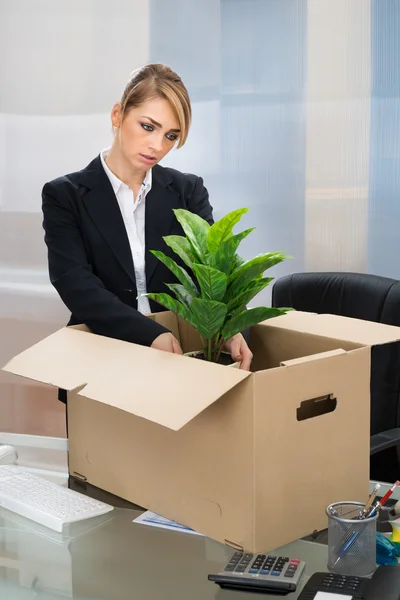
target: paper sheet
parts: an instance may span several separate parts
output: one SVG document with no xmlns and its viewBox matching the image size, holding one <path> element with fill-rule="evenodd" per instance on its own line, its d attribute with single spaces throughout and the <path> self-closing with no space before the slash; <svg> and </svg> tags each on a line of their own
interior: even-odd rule
<svg viewBox="0 0 400 600">
<path fill-rule="evenodd" d="M 352 596 L 333 593 L 327 592 L 323 592 L 319 591 L 316 595 L 314 600 L 352 600 Z"/>
<path fill-rule="evenodd" d="M 135 523 L 139 523 L 145 525 L 182 532 L 201 536 L 201 534 L 187 527 L 183 526 L 179 524 L 174 521 L 169 520 L 151 511 L 147 511 L 132 521 Z"/>
</svg>

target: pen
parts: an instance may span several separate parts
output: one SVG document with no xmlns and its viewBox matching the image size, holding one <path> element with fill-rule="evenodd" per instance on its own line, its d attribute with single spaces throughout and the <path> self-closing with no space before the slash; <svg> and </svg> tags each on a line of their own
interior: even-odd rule
<svg viewBox="0 0 400 600">
<path fill-rule="evenodd" d="M 380 488 L 380 484 L 377 483 L 374 487 L 374 488 L 368 499 L 367 503 L 364 508 L 360 511 L 359 516 L 361 518 L 365 517 L 372 505 Z"/>
<path fill-rule="evenodd" d="M 400 484 L 400 481 L 396 481 L 396 482 L 388 491 L 383 497 L 380 501 L 377 502 L 374 506 L 370 508 L 368 514 L 367 512 L 366 518 L 370 517 L 375 516 L 376 512 L 384 505 L 395 490 Z"/>
</svg>

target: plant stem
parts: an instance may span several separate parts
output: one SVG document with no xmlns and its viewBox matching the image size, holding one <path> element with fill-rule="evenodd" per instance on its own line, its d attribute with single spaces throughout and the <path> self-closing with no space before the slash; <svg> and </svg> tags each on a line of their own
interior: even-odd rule
<svg viewBox="0 0 400 600">
<path fill-rule="evenodd" d="M 216 352 L 216 357 L 215 362 L 218 362 L 220 358 L 221 353 L 223 344 L 224 342 L 224 340 L 221 336 L 221 338 L 216 344 L 217 349 Z"/>
<path fill-rule="evenodd" d="M 212 355 L 212 339 L 208 339 L 207 357 L 207 360 L 210 361 L 211 361 Z"/>
</svg>

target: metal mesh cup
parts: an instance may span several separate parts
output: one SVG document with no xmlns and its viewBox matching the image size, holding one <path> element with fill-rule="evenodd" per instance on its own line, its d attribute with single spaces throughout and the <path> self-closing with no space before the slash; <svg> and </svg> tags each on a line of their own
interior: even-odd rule
<svg viewBox="0 0 400 600">
<path fill-rule="evenodd" d="M 377 515 L 366 519 L 356 519 L 366 504 L 354 502 L 339 502 L 327 507 L 326 512 L 328 519 L 328 570 L 345 575 L 368 576 L 374 572 L 376 567 L 376 525 Z"/>
</svg>

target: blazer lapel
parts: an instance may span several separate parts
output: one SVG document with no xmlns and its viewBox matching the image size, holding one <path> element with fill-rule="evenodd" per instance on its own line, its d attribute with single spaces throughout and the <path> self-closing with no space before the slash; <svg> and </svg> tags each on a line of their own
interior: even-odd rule
<svg viewBox="0 0 400 600">
<path fill-rule="evenodd" d="M 136 286 L 133 261 L 131 250 L 125 226 L 115 194 L 111 184 L 102 166 L 100 157 L 96 157 L 81 173 L 81 183 L 89 189 L 83 196 L 83 201 L 90 216 L 105 240 L 127 274 Z"/>
<path fill-rule="evenodd" d="M 175 217 L 173 211 L 178 205 L 179 198 L 178 194 L 169 187 L 172 180 L 168 172 L 159 166 L 154 166 L 152 172 L 152 190 L 146 195 L 145 214 L 145 241 L 146 281 L 148 286 L 150 281 L 154 274 L 156 267 L 161 263 L 149 250 L 158 250 L 165 251 L 166 247 L 163 237 L 169 234 L 172 228 Z"/>
</svg>

